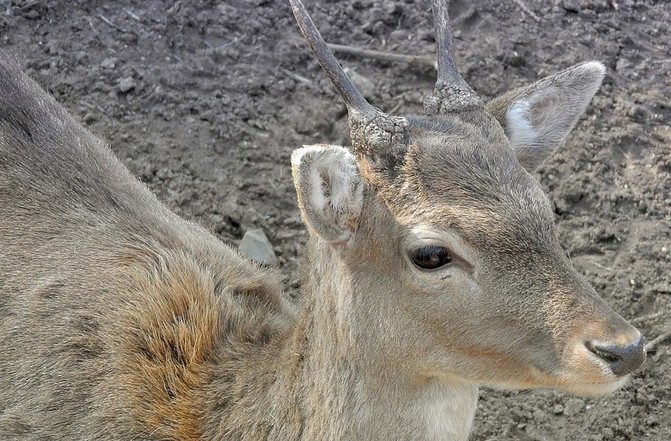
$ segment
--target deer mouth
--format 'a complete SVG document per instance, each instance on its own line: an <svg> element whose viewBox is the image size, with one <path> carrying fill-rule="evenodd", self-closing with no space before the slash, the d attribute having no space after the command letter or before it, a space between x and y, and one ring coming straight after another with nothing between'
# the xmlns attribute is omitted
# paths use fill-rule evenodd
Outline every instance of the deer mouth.
<svg viewBox="0 0 671 441"><path fill-rule="evenodd" d="M617 377L600 366L591 365L580 369L570 368L552 372L548 372L537 367L529 366L529 372L521 381L499 382L487 385L499 389L556 389L576 396L591 397L607 395L623 387L629 379L629 375Z"/></svg>
<svg viewBox="0 0 671 441"><path fill-rule="evenodd" d="M591 397L592 396L600 396L607 395L614 392L624 386L628 382L628 377L624 377L617 380L605 383L588 383L582 384L578 383L572 384L568 387L565 388L566 391L575 395Z"/></svg>

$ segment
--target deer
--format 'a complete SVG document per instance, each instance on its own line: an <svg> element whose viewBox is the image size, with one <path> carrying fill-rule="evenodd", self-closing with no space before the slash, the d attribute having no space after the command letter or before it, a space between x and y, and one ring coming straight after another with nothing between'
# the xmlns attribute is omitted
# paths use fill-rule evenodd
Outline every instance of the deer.
<svg viewBox="0 0 671 441"><path fill-rule="evenodd" d="M561 145L600 86L606 68L596 60L579 64L484 103L466 83L456 67L446 4L433 0L437 48L437 83L425 101L425 115L392 116L370 105L344 73L299 0L289 0L299 28L348 109L352 148L334 145L308 145L293 151L291 163L299 210L309 233L299 303L284 296L277 271L252 262L202 228L175 215L117 160L107 145L80 125L6 55L0 56L0 439L15 440L466 440L470 435L480 386L516 389L549 388L584 396L608 394L621 387L646 358L642 334L612 310L572 265L556 237L552 205L531 173Z"/></svg>

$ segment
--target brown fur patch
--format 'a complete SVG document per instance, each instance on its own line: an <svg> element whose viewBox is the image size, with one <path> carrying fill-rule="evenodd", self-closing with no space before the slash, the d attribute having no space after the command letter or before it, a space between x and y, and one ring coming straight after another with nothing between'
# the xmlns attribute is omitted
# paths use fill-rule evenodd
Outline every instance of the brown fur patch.
<svg viewBox="0 0 671 441"><path fill-rule="evenodd" d="M159 439L196 440L202 438L204 405L200 389L210 381L211 371L210 356L220 330L220 314L211 275L188 259L176 256L169 260L155 256L148 268L138 269L132 281L126 310L121 311L119 325L123 336L119 344L120 358L119 379L122 395L135 421L142 427L142 431Z"/></svg>

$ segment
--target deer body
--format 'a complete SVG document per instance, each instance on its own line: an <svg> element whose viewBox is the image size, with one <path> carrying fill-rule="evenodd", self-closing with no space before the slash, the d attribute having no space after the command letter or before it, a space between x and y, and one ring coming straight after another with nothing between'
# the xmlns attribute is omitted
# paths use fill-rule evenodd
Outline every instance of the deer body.
<svg viewBox="0 0 671 441"><path fill-rule="evenodd" d="M358 313L370 285L355 291L351 278L338 262L327 257L333 250L317 239L310 245L306 292L302 311L296 319L295 308L280 295L278 277L244 259L201 228L174 215L122 166L106 145L79 126L68 114L4 57L0 61L0 99L2 106L0 141L0 439L44 439L246 439L440 439L421 433L442 430L430 419L433 412L439 426L450 420L440 410L453 410L463 435L468 432L477 393L473 385L454 390L404 377L390 378L385 360L378 359L373 340L361 348L361 324L371 319Z"/></svg>
<svg viewBox="0 0 671 441"><path fill-rule="evenodd" d="M599 85L605 69L596 62L581 64L483 105L463 82L452 61L439 57L439 81L426 103L428 116L390 117L371 107L356 91L328 53L299 1L291 0L299 26L349 108L353 149L327 145L307 146L293 153L292 164L299 206L310 233L300 306L284 299L276 274L249 262L201 228L174 215L122 166L103 143L91 135L9 61L0 56L0 439L193 440L466 440L469 434L480 384L514 388L551 387L582 395L603 394L617 389L645 358L640 333L611 310L573 269L556 241L550 204L529 171L549 156L576 122ZM451 55L444 8L435 2L438 46Z"/></svg>

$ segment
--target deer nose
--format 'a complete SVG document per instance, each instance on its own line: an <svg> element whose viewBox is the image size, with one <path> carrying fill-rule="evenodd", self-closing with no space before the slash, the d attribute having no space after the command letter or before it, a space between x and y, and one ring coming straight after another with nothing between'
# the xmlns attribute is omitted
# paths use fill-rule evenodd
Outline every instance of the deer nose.
<svg viewBox="0 0 671 441"><path fill-rule="evenodd" d="M644 349L644 338L641 336L636 343L631 344L624 346L599 342L587 342L586 347L599 358L608 364L613 374L617 376L623 376L632 372L642 365L646 357L646 353Z"/></svg>

